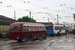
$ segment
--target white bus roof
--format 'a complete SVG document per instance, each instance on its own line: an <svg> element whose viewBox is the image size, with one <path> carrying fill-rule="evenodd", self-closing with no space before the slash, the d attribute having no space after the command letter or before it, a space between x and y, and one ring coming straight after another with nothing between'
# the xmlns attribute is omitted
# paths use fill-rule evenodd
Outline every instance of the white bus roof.
<svg viewBox="0 0 75 50"><path fill-rule="evenodd" d="M34 23L26 23L22 25L25 26L46 26L44 24L40 24Z"/></svg>
<svg viewBox="0 0 75 50"><path fill-rule="evenodd" d="M64 25L53 25L56 26L62 27L60 26L64 27Z"/></svg>
<svg viewBox="0 0 75 50"><path fill-rule="evenodd" d="M65 26L63 25L45 25L48 26Z"/></svg>

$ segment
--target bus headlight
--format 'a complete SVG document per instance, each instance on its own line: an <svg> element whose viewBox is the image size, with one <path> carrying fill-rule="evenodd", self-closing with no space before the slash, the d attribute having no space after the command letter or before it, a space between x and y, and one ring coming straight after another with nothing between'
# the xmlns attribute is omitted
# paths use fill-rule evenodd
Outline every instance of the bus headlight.
<svg viewBox="0 0 75 50"><path fill-rule="evenodd" d="M19 39L19 37L16 38Z"/></svg>

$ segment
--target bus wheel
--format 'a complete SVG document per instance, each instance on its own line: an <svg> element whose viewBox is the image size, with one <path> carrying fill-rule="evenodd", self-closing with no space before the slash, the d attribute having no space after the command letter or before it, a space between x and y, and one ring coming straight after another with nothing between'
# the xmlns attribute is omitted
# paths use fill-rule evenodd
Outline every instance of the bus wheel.
<svg viewBox="0 0 75 50"><path fill-rule="evenodd" d="M17 40L18 42L22 42L22 40Z"/></svg>
<svg viewBox="0 0 75 50"><path fill-rule="evenodd" d="M59 32L58 31L57 35L60 36Z"/></svg>
<svg viewBox="0 0 75 50"><path fill-rule="evenodd" d="M35 40L38 40L38 38L35 38Z"/></svg>
<svg viewBox="0 0 75 50"><path fill-rule="evenodd" d="M68 30L65 34L66 36L68 34Z"/></svg>
<svg viewBox="0 0 75 50"><path fill-rule="evenodd" d="M67 33L64 34L67 35Z"/></svg>
<svg viewBox="0 0 75 50"><path fill-rule="evenodd" d="M50 36L54 36L54 34L50 34Z"/></svg>
<svg viewBox="0 0 75 50"><path fill-rule="evenodd" d="M43 38L46 39L46 34L44 34Z"/></svg>
<svg viewBox="0 0 75 50"><path fill-rule="evenodd" d="M28 40L30 40L31 39L32 41L32 34L29 34L28 36Z"/></svg>

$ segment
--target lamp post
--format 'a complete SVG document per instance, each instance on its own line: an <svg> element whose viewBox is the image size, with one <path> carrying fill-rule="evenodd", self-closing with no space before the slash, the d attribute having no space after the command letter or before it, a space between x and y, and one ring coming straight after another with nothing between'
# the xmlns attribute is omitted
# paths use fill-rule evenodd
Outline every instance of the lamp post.
<svg viewBox="0 0 75 50"><path fill-rule="evenodd" d="M14 9L14 18L16 21L16 14Z"/></svg>
<svg viewBox="0 0 75 50"><path fill-rule="evenodd" d="M16 13L14 9L14 20L16 20ZM12 5L8 5L7 7L12 7Z"/></svg>
<svg viewBox="0 0 75 50"><path fill-rule="evenodd" d="M61 20L61 16L60 18L58 14L57 15L57 24L59 24L59 17Z"/></svg>
<svg viewBox="0 0 75 50"><path fill-rule="evenodd" d="M31 11L29 11L30 21L31 23Z"/></svg>
<svg viewBox="0 0 75 50"><path fill-rule="evenodd" d="M49 18L47 19L48 21L49 24ZM44 16L43 19L45 18Z"/></svg>
<svg viewBox="0 0 75 50"><path fill-rule="evenodd" d="M1 2L0 2L1 5L3 3Z"/></svg>
<svg viewBox="0 0 75 50"><path fill-rule="evenodd" d="M48 19L48 24L49 22L49 17Z"/></svg>
<svg viewBox="0 0 75 50"><path fill-rule="evenodd" d="M31 11L30 10L26 10L29 11L30 23L31 21ZM28 1L26 2L25 0L23 3L31 3Z"/></svg>

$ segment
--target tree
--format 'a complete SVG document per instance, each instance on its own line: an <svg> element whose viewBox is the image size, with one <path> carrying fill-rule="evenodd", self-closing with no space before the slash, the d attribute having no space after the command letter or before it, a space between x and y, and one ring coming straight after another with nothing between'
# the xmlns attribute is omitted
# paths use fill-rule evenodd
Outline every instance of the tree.
<svg viewBox="0 0 75 50"><path fill-rule="evenodd" d="M21 18L17 19L17 22L35 22L37 21L32 18L27 17L29 16L24 16Z"/></svg>
<svg viewBox="0 0 75 50"><path fill-rule="evenodd" d="M75 23L75 14L73 14L74 21Z"/></svg>

